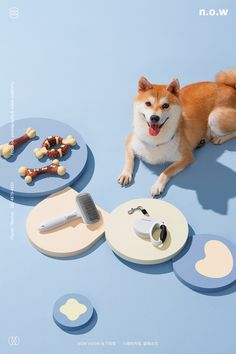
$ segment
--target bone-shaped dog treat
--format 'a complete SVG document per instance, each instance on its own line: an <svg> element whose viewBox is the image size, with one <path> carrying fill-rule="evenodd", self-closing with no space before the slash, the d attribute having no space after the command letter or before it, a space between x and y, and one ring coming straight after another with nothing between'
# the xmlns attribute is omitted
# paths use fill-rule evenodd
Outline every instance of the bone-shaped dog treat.
<svg viewBox="0 0 236 354"><path fill-rule="evenodd" d="M36 132L35 130L31 128L27 128L26 133L22 136L11 141L8 144L4 144L0 145L0 156L2 156L7 159L11 157L13 155L15 148L16 148L22 144L35 137L36 136Z"/></svg>
<svg viewBox="0 0 236 354"><path fill-rule="evenodd" d="M45 139L42 144L42 148L35 148L34 151L35 156L39 159L40 159L45 155L46 155L51 158L59 158L65 155L68 151L70 146L76 145L76 143L77 143L75 139L72 135L68 135L65 139L59 136L50 136ZM52 147L56 145L60 145L60 147L56 148Z"/></svg>
<svg viewBox="0 0 236 354"><path fill-rule="evenodd" d="M59 164L59 160L53 160L53 162L49 165L44 167L38 168L34 168L20 167L18 171L20 175L20 176L25 177L25 181L27 184L31 183L33 179L34 179L38 176L44 174L52 174L62 176L66 173L66 168L63 166Z"/></svg>

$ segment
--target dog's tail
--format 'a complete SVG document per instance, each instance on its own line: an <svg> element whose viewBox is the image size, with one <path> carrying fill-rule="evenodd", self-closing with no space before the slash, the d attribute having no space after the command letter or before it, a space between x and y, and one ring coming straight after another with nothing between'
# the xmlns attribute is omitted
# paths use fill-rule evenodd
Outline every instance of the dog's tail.
<svg viewBox="0 0 236 354"><path fill-rule="evenodd" d="M216 82L224 84L236 88L236 68L232 69L226 70L225 71L221 71L217 73L215 78Z"/></svg>

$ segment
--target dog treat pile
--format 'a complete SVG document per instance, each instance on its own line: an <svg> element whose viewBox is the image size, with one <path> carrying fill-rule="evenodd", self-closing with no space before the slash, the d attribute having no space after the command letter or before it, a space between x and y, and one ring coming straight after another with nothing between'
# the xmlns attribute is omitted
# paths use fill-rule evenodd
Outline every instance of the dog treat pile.
<svg viewBox="0 0 236 354"><path fill-rule="evenodd" d="M76 139L72 135L68 135L65 139L59 136L50 136L45 139L42 144L41 148L35 148L34 151L35 156L39 159L43 158L45 155L50 158L54 159L50 165L37 168L20 167L18 171L21 177L25 177L24 179L27 184L31 183L36 177L43 174L47 174L63 176L66 172L66 168L60 164L58 159L66 155L71 147L77 144ZM12 140L8 143L0 145L0 156L4 157L5 159L9 159L14 153L15 149L29 140L34 138L36 135L36 131L31 128L27 128L25 134L18 138ZM60 147L55 148L58 144Z"/></svg>
<svg viewBox="0 0 236 354"><path fill-rule="evenodd" d="M29 140L34 138L36 136L36 132L35 130L31 128L27 128L26 133L22 136L13 140L8 143L0 145L0 156L2 156L7 159L11 157L14 153L15 149L21 145Z"/></svg>

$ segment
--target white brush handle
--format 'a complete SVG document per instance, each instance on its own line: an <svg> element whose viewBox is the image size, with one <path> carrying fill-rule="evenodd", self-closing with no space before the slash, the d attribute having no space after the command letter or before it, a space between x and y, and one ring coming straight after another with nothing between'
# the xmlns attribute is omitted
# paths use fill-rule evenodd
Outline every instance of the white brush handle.
<svg viewBox="0 0 236 354"><path fill-rule="evenodd" d="M53 219L47 221L39 226L38 230L41 232L45 232L55 228L63 225L79 217L81 217L81 214L77 211L75 211L71 213L70 214Z"/></svg>

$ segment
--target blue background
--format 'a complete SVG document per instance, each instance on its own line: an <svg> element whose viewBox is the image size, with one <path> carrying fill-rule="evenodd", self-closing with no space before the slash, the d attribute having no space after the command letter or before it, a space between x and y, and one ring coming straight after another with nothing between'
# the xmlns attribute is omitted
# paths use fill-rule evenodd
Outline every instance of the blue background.
<svg viewBox="0 0 236 354"><path fill-rule="evenodd" d="M0 88L2 125L10 121L10 82L15 81L15 119L37 116L61 120L69 124L79 131L91 148L90 161L87 171L75 188L79 191L83 186L92 193L96 202L108 211L130 199L149 196L151 186L163 167L151 168L141 163L133 185L123 190L116 182L124 161L123 141L131 126L132 101L135 94L139 77L144 75L154 82L166 83L174 77L178 77L182 85L196 81L212 80L218 70L236 66L235 31L236 5L234 1L107 0L27 1L14 0L0 2L0 65L1 71ZM163 354L184 353L193 354L206 353L211 354L234 353L236 349L235 338L235 314L236 286L216 296L204 295L191 290L178 281L173 272L171 263L148 267L131 265L117 258L108 247L106 242L101 242L84 256L70 260L58 260L46 257L36 251L27 240L25 232L25 220L31 209L39 200L17 200L13 210L10 201L2 195L1 200L0 248L1 252L1 325L0 342L1 352L5 354L15 352L24 354L59 353L158 353ZM197 158L193 165L172 180L162 198L176 205L188 218L191 233L210 233L222 235L235 243L236 177L236 140L221 146L208 145L196 153ZM97 321L91 330L82 334L71 335L60 330L52 321L52 310L55 299L68 292L78 292L88 297L97 311ZM198 17L199 8L229 8L228 17ZM79 347L80 341L116 341L116 346ZM159 346L141 347L124 346L125 341L142 341L159 342ZM16 5L20 10L19 19L9 19L8 8ZM20 346L12 347L8 345L8 336L20 336ZM15 221L11 224L12 211Z"/></svg>

